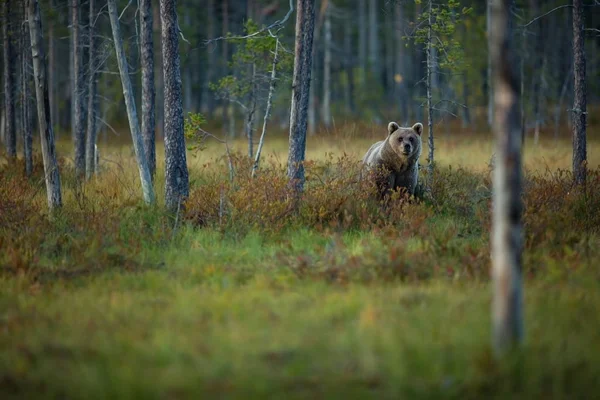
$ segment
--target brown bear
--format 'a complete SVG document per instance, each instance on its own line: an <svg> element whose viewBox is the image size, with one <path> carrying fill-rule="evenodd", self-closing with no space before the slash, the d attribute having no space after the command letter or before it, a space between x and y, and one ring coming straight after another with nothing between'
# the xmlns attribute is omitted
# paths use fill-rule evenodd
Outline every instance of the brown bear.
<svg viewBox="0 0 600 400"><path fill-rule="evenodd" d="M392 189L405 188L409 194L414 195L418 180L418 162L422 149L421 135L423 130L423 125L419 122L408 128L401 127L395 122L388 123L388 134L387 138L372 145L363 158L363 164L368 168L372 170L377 169L377 173L381 174L377 180L378 186L382 197L389 193Z"/></svg>

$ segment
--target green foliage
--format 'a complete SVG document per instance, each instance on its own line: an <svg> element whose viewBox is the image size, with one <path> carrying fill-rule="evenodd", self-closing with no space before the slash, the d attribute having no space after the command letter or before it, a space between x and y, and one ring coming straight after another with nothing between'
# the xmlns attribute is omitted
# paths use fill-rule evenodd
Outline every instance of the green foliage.
<svg viewBox="0 0 600 400"><path fill-rule="evenodd" d="M229 66L232 74L223 77L216 84L211 82L210 87L221 97L237 101L244 104L250 96L257 96L256 90L265 90L268 85L268 80L272 67L275 47L277 38L270 36L267 32L259 33L259 27L253 20L249 19L244 26L245 35L251 37L240 39L228 33L228 40L236 47ZM293 56L279 49L276 70L278 75L289 73L293 62Z"/></svg>
<svg viewBox="0 0 600 400"><path fill-rule="evenodd" d="M202 125L206 124L206 120L202 114L189 112L187 117L184 121L184 133L186 140L188 150L193 151L200 151L205 149L204 143L205 143L206 136L203 132Z"/></svg>
<svg viewBox="0 0 600 400"><path fill-rule="evenodd" d="M445 2L438 3L428 0L433 2L431 9L431 25L429 21L430 15L428 6L420 13L416 22L418 27L415 31L412 37L404 39L411 39L418 44L426 44L429 40L429 30L430 28L432 37L430 45L437 50L440 68L451 70L461 69L465 59L462 46L460 42L455 35L457 26L460 25L465 17L471 14L473 8L467 7L461 7L459 0L449 0ZM421 4L422 0L415 0L416 4Z"/></svg>

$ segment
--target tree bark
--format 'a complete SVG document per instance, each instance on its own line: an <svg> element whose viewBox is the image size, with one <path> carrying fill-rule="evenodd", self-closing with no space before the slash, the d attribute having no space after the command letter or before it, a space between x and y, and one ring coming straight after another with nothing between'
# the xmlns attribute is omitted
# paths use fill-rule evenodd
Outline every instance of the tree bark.
<svg viewBox="0 0 600 400"><path fill-rule="evenodd" d="M486 0L487 5L486 8L486 19L487 31L488 51L487 76L487 86L488 108L488 112L487 116L488 122L488 126L492 127L493 120L494 116L494 103L493 70L491 50L492 40L491 18L492 8L492 2L495 0Z"/></svg>
<svg viewBox="0 0 600 400"><path fill-rule="evenodd" d="M164 93L163 70L162 49L159 49L159 46L162 46L161 39L161 27L160 8L154 1L153 13L154 33L153 37L156 44L157 51L155 53L155 67L154 71L155 85L155 117L156 133L159 138L164 138L164 111L163 107L164 103Z"/></svg>
<svg viewBox="0 0 600 400"><path fill-rule="evenodd" d="M432 99L432 84L433 62L433 41L432 33L433 29L432 0L429 0L428 7L428 35L426 47L427 49L426 87L428 115L428 160L428 189L430 189L429 185L432 183L432 176L434 168L434 152L435 148L434 143L434 133L433 128L434 124L433 122L434 114Z"/></svg>
<svg viewBox="0 0 600 400"><path fill-rule="evenodd" d="M96 171L96 138L97 134L96 125L97 101L96 102L97 86L97 70L98 68L96 56L96 50L95 25L96 17L95 0L89 0L89 28L88 28L89 42L88 57L89 55L88 88L87 126L86 149L86 178L90 179Z"/></svg>
<svg viewBox="0 0 600 400"><path fill-rule="evenodd" d="M160 11L162 26L162 51L164 78L164 87L165 133L164 137L165 147L165 162L166 166L165 179L165 204L167 208L174 211L179 208L180 204L189 195L189 182L186 158L186 149L183 129L184 125L182 105L182 93L178 34L179 30L178 25L175 0L160 0Z"/></svg>
<svg viewBox="0 0 600 400"><path fill-rule="evenodd" d="M332 42L331 21L331 13L328 6L324 11L325 12L324 29L324 52L323 75L323 90L322 119L323 125L328 129L331 125L331 51Z"/></svg>
<svg viewBox="0 0 600 400"><path fill-rule="evenodd" d="M254 178L259 165L266 132L267 123L270 116L273 98L276 82L276 69L278 61L279 39L280 38L276 38L276 41L273 59L271 74L269 82L269 90L267 100L266 108L263 120L263 125L261 134L251 174L252 178Z"/></svg>
<svg viewBox="0 0 600 400"><path fill-rule="evenodd" d="M521 130L519 124L519 107L518 82L514 68L515 62L510 44L511 35L509 6L510 0L493 0L491 20L492 36L490 49L494 66L495 90L495 117L493 125L496 142L496 155L493 179L492 275L493 279L493 300L492 309L493 331L493 346L497 354L501 355L522 340L523 331L521 267L522 269L522 225L521 218L522 212Z"/></svg>
<svg viewBox="0 0 600 400"><path fill-rule="evenodd" d="M366 81L367 61L367 11L366 0L358 0L358 55L359 73L359 77L360 85L364 87Z"/></svg>
<svg viewBox="0 0 600 400"><path fill-rule="evenodd" d="M289 150L288 161L288 176L291 187L296 193L302 192L305 179L303 162L305 158L308 105L310 92L312 57L312 50L315 13L314 0L297 0L297 9L295 35L295 53L290 116Z"/></svg>
<svg viewBox="0 0 600 400"><path fill-rule="evenodd" d="M71 0L72 12L71 16L73 51L73 81L72 92L74 119L73 133L74 143L74 157L76 174L79 176L85 176L85 132L83 108L83 90L84 92L83 66L81 52L80 27L79 9L81 0Z"/></svg>
<svg viewBox="0 0 600 400"><path fill-rule="evenodd" d="M582 0L573 0L573 47L574 69L574 94L573 117L573 171L574 183L578 185L584 185L586 180L587 145L586 134L587 97L586 88L586 61L584 37L584 23L585 23Z"/></svg>
<svg viewBox="0 0 600 400"><path fill-rule="evenodd" d="M123 94L125 101L133 144L139 171L144 201L148 204L154 203L155 199L150 172L148 164L148 160L145 154L143 140L140 129L132 87L126 58L123 45L118 16L117 7L114 0L107 0L108 8L117 60L120 73L123 90Z"/></svg>
<svg viewBox="0 0 600 400"><path fill-rule="evenodd" d="M49 92L51 116L51 121L56 125L58 121L58 109L56 101L56 66L55 43L55 23L54 18L50 18L48 26L48 65ZM55 0L51 0L51 7L55 8ZM58 140L58 132L55 132L56 139Z"/></svg>
<svg viewBox="0 0 600 400"><path fill-rule="evenodd" d="M148 164L152 180L154 179L156 168L155 129L155 99L154 66L153 33L153 17L151 0L140 0L140 34L142 81L142 118L141 129L143 138L145 154L148 159Z"/></svg>
<svg viewBox="0 0 600 400"><path fill-rule="evenodd" d="M37 0L27 0L28 12L28 19L32 52L33 65L37 104L38 123L40 134L48 206L51 211L62 206L62 202L60 177L56 155L54 138L49 101L49 97L47 77L47 67L43 44L42 32L43 32L38 2Z"/></svg>
<svg viewBox="0 0 600 400"><path fill-rule="evenodd" d="M369 0L368 17L369 22L368 24L369 56L369 61L370 69L374 79L374 81L379 83L381 70L380 67L380 60L381 56L379 52L378 6L379 0Z"/></svg>
<svg viewBox="0 0 600 400"><path fill-rule="evenodd" d="M16 146L16 126L15 103L14 59L15 56L13 38L14 26L13 20L14 14L11 9L14 0L5 0L2 5L3 7L3 42L4 64L4 89L5 111L5 143L7 156L10 158L16 158L17 153Z"/></svg>
<svg viewBox="0 0 600 400"><path fill-rule="evenodd" d="M33 170L32 147L32 129L31 118L29 82L30 83L29 71L31 63L31 50L29 40L29 36L27 20L27 13L26 4L23 2L22 7L23 21L21 25L22 48L21 71L22 80L21 78L22 89L21 93L22 109L22 114L23 150L23 154L25 162L25 170L28 177L32 174Z"/></svg>
<svg viewBox="0 0 600 400"><path fill-rule="evenodd" d="M396 86L396 98L399 103L400 120L407 124L409 119L408 112L408 92L406 88L406 82L407 78L404 48L403 31L404 26L403 17L403 4L397 1L394 5L394 19L396 23L393 25L394 29L395 53L395 70L394 79Z"/></svg>

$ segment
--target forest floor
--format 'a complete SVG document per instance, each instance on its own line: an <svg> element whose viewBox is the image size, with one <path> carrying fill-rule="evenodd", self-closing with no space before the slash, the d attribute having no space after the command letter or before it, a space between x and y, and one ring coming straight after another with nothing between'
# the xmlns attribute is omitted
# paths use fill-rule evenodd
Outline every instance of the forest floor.
<svg viewBox="0 0 600 400"><path fill-rule="evenodd" d="M591 398L600 391L600 137L591 133L588 146L590 173L585 191L570 187L571 142L542 139L538 145L526 142L524 209L525 342L521 350L499 363L490 350L489 242L491 185L489 164L494 143L489 135L437 135L437 164L430 197L416 202L397 197L385 211L371 197L372 186L357 179L358 161L377 136L349 126L337 133L308 139L307 187L300 203L293 204L285 184L286 138L268 138L262 170L252 180L243 139L234 143L235 180L229 182L223 147L210 143L204 151L189 154L191 194L180 216L167 215L160 207L144 207L130 146L101 144L102 172L95 181L78 184L68 160L62 159L64 209L50 217L46 211L41 162L37 158L35 177L27 181L20 166L0 166L0 388L3 398L157 398L363 398ZM159 170L156 179L157 198L163 198L162 146L158 148ZM60 142L59 155L71 154L68 140Z"/></svg>

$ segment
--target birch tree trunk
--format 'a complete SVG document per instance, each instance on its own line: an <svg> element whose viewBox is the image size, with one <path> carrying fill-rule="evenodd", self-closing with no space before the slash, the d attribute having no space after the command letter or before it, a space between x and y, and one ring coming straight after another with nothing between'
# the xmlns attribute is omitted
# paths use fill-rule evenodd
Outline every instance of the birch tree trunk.
<svg viewBox="0 0 600 400"><path fill-rule="evenodd" d="M184 126L182 104L182 93L178 36L179 30L177 18L175 0L160 0L160 11L162 26L162 51L164 78L164 96L165 130L164 140L165 144L165 204L167 208L174 211L179 208L180 204L189 195L189 182L186 158L186 150L183 130Z"/></svg>
<svg viewBox="0 0 600 400"><path fill-rule="evenodd" d="M25 169L27 177L31 176L33 170L32 149L32 127L31 120L30 97L29 87L30 79L29 73L31 62L31 49L29 41L29 36L27 20L27 11L26 4L22 3L22 9L23 21L21 25L22 48L21 69L21 80L22 88L21 92L22 110L22 118L23 124L22 128L23 136L23 154L25 162Z"/></svg>
<svg viewBox="0 0 600 400"><path fill-rule="evenodd" d="M89 46L88 53L89 57L88 88L87 126L86 149L86 178L90 179L96 171L96 138L97 134L96 125L97 101L96 102L97 86L97 70L98 68L96 56L97 49L96 48L95 28L96 14L95 0L89 0L89 26L88 30L89 40Z"/></svg>
<svg viewBox="0 0 600 400"><path fill-rule="evenodd" d="M56 156L55 146L49 101L49 97L47 77L47 67L43 44L42 32L43 32L38 1L36 0L26 0L28 9L28 19L32 53L38 120L40 135L46 187L47 191L47 200L50 211L60 207L62 204L60 176Z"/></svg>
<svg viewBox="0 0 600 400"><path fill-rule="evenodd" d="M144 200L147 204L152 204L155 200L154 192L147 158L144 151L143 139L141 135L136 108L134 96L130 79L128 66L123 46L118 16L117 7L114 0L107 0L108 8L116 54L123 90L123 94L125 101L130 129L135 153L139 171L143 196Z"/></svg>
<svg viewBox="0 0 600 400"><path fill-rule="evenodd" d="M574 183L578 185L584 185L586 180L587 145L586 134L587 92L586 91L586 59L584 41L584 20L582 0L573 0L573 38L574 76L574 94L573 117L573 171Z"/></svg>
<svg viewBox="0 0 600 400"><path fill-rule="evenodd" d="M521 192L522 188L521 153L521 130L519 124L519 109L518 80L514 70L515 62L510 44L511 35L509 5L511 0L493 0L491 19L492 37L490 49L494 66L495 90L495 117L493 125L496 142L496 159L493 177L492 273L493 281L493 300L492 309L493 331L493 346L497 354L501 354L520 342L523 334L522 297L521 271L522 265L522 209Z"/></svg>
<svg viewBox="0 0 600 400"><path fill-rule="evenodd" d="M322 116L322 121L325 127L329 128L331 125L331 54L332 39L331 24L331 13L328 6L324 11L325 12L324 27L324 54L323 77L323 93Z"/></svg>
<svg viewBox="0 0 600 400"><path fill-rule="evenodd" d="M276 68L278 61L279 39L280 38L276 38L276 41L273 59L271 74L269 82L269 89L266 108L263 120L263 125L261 134L251 174L252 178L254 178L259 165L266 132L267 123L270 116L272 104L276 81Z"/></svg>
<svg viewBox="0 0 600 400"><path fill-rule="evenodd" d="M295 37L295 55L292 88L292 95L290 115L289 152L288 161L288 176L291 187L296 193L302 192L305 179L303 162L305 158L308 105L310 92L312 57L312 50L315 13L314 0L297 0L297 7Z"/></svg>
<svg viewBox="0 0 600 400"><path fill-rule="evenodd" d="M142 118L141 129L143 138L145 154L148 160L148 165L152 179L154 179L156 168L155 129L155 99L154 66L153 33L153 17L151 0L140 0L140 34L142 82Z"/></svg>
<svg viewBox="0 0 600 400"><path fill-rule="evenodd" d="M14 15L11 8L14 0L4 0L2 5L3 7L3 19L2 23L3 35L4 73L4 89L5 111L5 143L7 156L10 158L16 158L17 153L16 148L16 126L15 103L14 60L15 55L13 39L14 25L13 19Z"/></svg>

